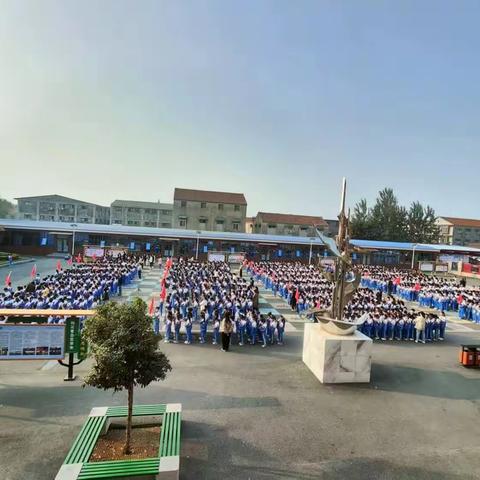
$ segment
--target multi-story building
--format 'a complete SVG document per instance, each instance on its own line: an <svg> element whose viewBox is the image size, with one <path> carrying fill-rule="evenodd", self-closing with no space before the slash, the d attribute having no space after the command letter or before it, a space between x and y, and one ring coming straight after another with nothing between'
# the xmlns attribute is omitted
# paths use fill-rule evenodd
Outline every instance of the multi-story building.
<svg viewBox="0 0 480 480"><path fill-rule="evenodd" d="M480 242L480 220L451 217L438 217L437 222L439 229L440 239L439 237L439 242L443 244L458 245L464 246Z"/></svg>
<svg viewBox="0 0 480 480"><path fill-rule="evenodd" d="M175 188L174 193L174 216L173 226L177 228L206 231L245 232L245 221L246 217L247 203L244 195L240 193L218 192Z"/></svg>
<svg viewBox="0 0 480 480"><path fill-rule="evenodd" d="M30 220L38 220L64 222L103 224L110 224L110 208L54 194L55 195L48 195L16 198L18 205L18 211L17 215L19 219Z"/></svg>
<svg viewBox="0 0 480 480"><path fill-rule="evenodd" d="M173 205L168 203L121 200L116 200L111 204L110 221L111 224L118 224L132 226L152 227L163 228L172 228L173 209Z"/></svg>
<svg viewBox="0 0 480 480"><path fill-rule="evenodd" d="M312 237L316 236L315 227L324 232L328 232L328 223L321 217L314 216L296 215L262 212L258 212L255 218L254 223L253 232L257 233L277 235L284 235L297 236Z"/></svg>
<svg viewBox="0 0 480 480"><path fill-rule="evenodd" d="M327 222L328 227L325 233L329 236L334 238L338 233L339 227L339 220L337 219L325 219L326 224Z"/></svg>

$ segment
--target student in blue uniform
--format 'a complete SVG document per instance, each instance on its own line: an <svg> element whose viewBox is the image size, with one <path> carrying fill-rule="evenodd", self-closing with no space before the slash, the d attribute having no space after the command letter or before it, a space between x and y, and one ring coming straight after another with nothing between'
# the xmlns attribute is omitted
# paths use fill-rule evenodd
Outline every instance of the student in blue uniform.
<svg viewBox="0 0 480 480"><path fill-rule="evenodd" d="M284 317L280 316L278 320L277 327L277 332L278 342L277 340L278 345L283 345L284 341L284 337L285 325L286 322Z"/></svg>
<svg viewBox="0 0 480 480"><path fill-rule="evenodd" d="M165 337L164 342L166 343L170 343L172 325L173 321L173 316L171 311L169 310L167 313L165 323Z"/></svg>
<svg viewBox="0 0 480 480"><path fill-rule="evenodd" d="M219 341L219 336L220 322L218 318L218 315L214 315L213 324L213 345L217 345Z"/></svg>
<svg viewBox="0 0 480 480"><path fill-rule="evenodd" d="M179 343L180 339L180 335L181 321L180 317L179 312L175 312L174 319L174 343L177 344Z"/></svg>
<svg viewBox="0 0 480 480"><path fill-rule="evenodd" d="M202 344L206 343L206 339L208 326L208 321L205 315L205 311L202 311L200 315L200 343Z"/></svg>
<svg viewBox="0 0 480 480"><path fill-rule="evenodd" d="M192 332L193 324L192 313L188 311L187 315L187 319L185 320L186 338L185 344L189 344L188 345L192 344L193 340Z"/></svg>

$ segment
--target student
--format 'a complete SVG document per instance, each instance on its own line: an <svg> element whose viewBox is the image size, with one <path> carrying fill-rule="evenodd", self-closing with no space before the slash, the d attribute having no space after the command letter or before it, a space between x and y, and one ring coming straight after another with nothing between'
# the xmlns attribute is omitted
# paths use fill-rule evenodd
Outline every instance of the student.
<svg viewBox="0 0 480 480"><path fill-rule="evenodd" d="M203 344L206 342L207 331L208 325L208 320L206 319L205 312L202 312L200 318L200 343Z"/></svg>
<svg viewBox="0 0 480 480"><path fill-rule="evenodd" d="M192 344L193 340L192 332L193 324L192 317L190 312L185 321L186 337L186 339L185 344L189 345Z"/></svg>
<svg viewBox="0 0 480 480"><path fill-rule="evenodd" d="M217 315L215 315L213 323L213 340L212 344L215 345L217 345L219 341L219 334L220 326L220 322Z"/></svg>
<svg viewBox="0 0 480 480"><path fill-rule="evenodd" d="M259 326L259 330L262 341L263 341L262 348L265 348L267 345L267 331L266 333L267 327L267 322L263 315L260 316Z"/></svg>
<svg viewBox="0 0 480 480"><path fill-rule="evenodd" d="M243 346L244 344L244 338L245 338L247 322L243 313L240 317L238 328L239 332L239 346Z"/></svg>
<svg viewBox="0 0 480 480"><path fill-rule="evenodd" d="M180 335L181 321L180 317L179 312L175 312L174 319L174 342L172 343L178 344L180 339Z"/></svg>
<svg viewBox="0 0 480 480"><path fill-rule="evenodd" d="M282 316L280 316L277 325L277 340L278 338L277 344L279 345L283 345L284 341L285 322L285 318Z"/></svg>
<svg viewBox="0 0 480 480"><path fill-rule="evenodd" d="M171 333L172 324L173 320L173 316L171 311L168 311L167 314L165 322L165 338L164 342L166 343L170 343Z"/></svg>

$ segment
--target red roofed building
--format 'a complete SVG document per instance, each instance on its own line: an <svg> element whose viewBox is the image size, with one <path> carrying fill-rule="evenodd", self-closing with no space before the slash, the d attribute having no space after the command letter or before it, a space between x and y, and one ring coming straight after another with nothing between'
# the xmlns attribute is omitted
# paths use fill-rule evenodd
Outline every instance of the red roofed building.
<svg viewBox="0 0 480 480"><path fill-rule="evenodd" d="M480 220L460 218L456 217L440 217L437 219L437 223L440 233L440 237L439 239L440 243L454 245L459 245L463 246L478 243L480 242Z"/></svg>
<svg viewBox="0 0 480 480"><path fill-rule="evenodd" d="M328 224L322 217L316 216L297 215L265 212L258 212L255 218L253 230L255 233L311 237L316 236L315 231L315 227L322 231L328 231Z"/></svg>

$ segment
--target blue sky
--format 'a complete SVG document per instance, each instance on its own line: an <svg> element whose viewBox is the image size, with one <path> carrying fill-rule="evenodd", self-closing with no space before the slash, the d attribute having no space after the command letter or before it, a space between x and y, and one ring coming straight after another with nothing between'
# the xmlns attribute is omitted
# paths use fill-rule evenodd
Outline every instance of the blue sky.
<svg viewBox="0 0 480 480"><path fill-rule="evenodd" d="M480 218L479 198L480 134L480 63L477 56L480 43L480 1L307 1L255 0L95 1L2 0L0 7L0 133L1 196L11 199L17 196L56 193L105 204L116 198L171 201L174 186L244 192L252 215L260 210L333 216L337 214L342 176L349 180L348 202L352 205L363 196L372 203L379 189L392 187L404 205L416 200L431 204L440 215Z"/></svg>

